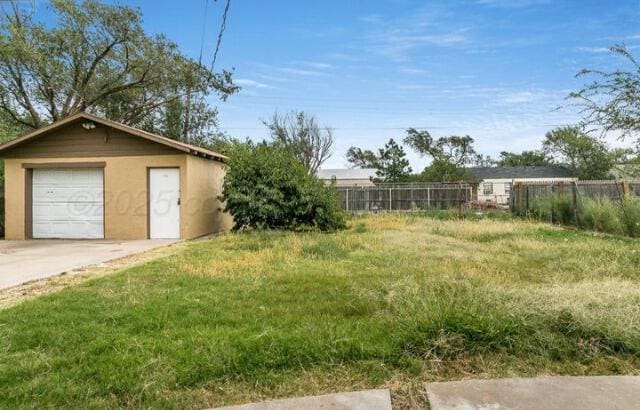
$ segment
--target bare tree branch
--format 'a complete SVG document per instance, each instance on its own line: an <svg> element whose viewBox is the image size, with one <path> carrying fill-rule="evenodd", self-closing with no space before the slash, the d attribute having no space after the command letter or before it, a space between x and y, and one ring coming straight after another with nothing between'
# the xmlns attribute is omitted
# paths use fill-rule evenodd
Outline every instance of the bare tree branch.
<svg viewBox="0 0 640 410"><path fill-rule="evenodd" d="M322 128L318 125L314 116L309 115L302 111L298 112L294 112L281 116L276 112L273 116L271 122L262 121L268 128L274 141L279 144L290 150L311 174L315 174L320 167L332 154L334 139L331 129L327 127Z"/></svg>

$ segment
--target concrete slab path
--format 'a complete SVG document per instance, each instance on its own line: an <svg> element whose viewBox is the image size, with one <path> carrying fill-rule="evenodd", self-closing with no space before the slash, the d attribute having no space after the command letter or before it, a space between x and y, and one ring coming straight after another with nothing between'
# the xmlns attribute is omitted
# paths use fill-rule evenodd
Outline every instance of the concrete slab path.
<svg viewBox="0 0 640 410"><path fill-rule="evenodd" d="M313 410L392 410L391 403L390 393L388 389L380 389L376 390L371 390L343 393L332 394L280 400L224 407L218 409L233 410L300 410L298 409Z"/></svg>
<svg viewBox="0 0 640 410"><path fill-rule="evenodd" d="M602 376L582 377L558 376L556 377L524 378L427 383L425 386L429 402L432 410L473 410L480 409L484 410L517 409L525 410L542 409L584 410L607 409L640 409L640 377L630 376Z"/></svg>
<svg viewBox="0 0 640 410"><path fill-rule="evenodd" d="M4 289L28 282L53 276L76 269L99 264L177 242L176 240L147 240L125 241L90 240L44 240L10 241L0 240L0 289Z"/></svg>

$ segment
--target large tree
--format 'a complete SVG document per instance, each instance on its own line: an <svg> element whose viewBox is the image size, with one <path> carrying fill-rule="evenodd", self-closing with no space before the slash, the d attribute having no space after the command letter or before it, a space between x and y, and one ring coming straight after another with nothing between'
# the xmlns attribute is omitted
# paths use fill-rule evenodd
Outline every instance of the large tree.
<svg viewBox="0 0 640 410"><path fill-rule="evenodd" d="M576 126L566 126L557 128L547 133L543 142L543 151L553 159L555 163L564 164L574 172L575 176L580 179L587 180L607 179L610 178L610 172L616 160L616 156L609 150L605 143L583 131L582 127Z"/></svg>
<svg viewBox="0 0 640 410"><path fill-rule="evenodd" d="M584 121L585 125L599 127L603 132L612 131L620 132L622 137L633 136L637 138L640 131L640 64L624 45L617 45L610 48L613 55L622 57L626 64L626 68L619 68L613 71L586 69L581 70L576 76L592 78L582 89L568 96L580 106L585 117Z"/></svg>
<svg viewBox="0 0 640 410"><path fill-rule="evenodd" d="M378 155L374 152L370 150L364 150L358 147L353 146L348 149L346 155L347 161L355 167L360 168L378 168Z"/></svg>
<svg viewBox="0 0 640 410"><path fill-rule="evenodd" d="M421 155L431 159L431 163L421 174L420 179L428 181L443 182L458 181L467 179L470 177L464 166L478 163L482 158L478 154L473 147L474 140L469 136L448 136L434 139L428 131L420 131L412 128L407 130L407 135L403 141L410 146Z"/></svg>
<svg viewBox="0 0 640 410"><path fill-rule="evenodd" d="M469 136L451 136L441 137L436 139L432 137L428 131L419 131L410 127L407 132L404 142L410 146L422 156L429 157L435 161L444 161L460 167L465 165L474 163L479 156L473 147L473 138Z"/></svg>
<svg viewBox="0 0 640 410"><path fill-rule="evenodd" d="M406 158L406 154L402 146L397 143L392 137L378 153L377 168L376 176L384 182L400 182L405 181L412 172L409 162Z"/></svg>
<svg viewBox="0 0 640 410"><path fill-rule="evenodd" d="M49 4L56 19L46 24L38 21L17 2L5 3L0 27L0 111L14 122L28 128L37 128L81 111L86 111L154 132L159 132L173 138L187 140L191 136L202 140L216 124L216 111L206 103L205 97L213 93L224 99L237 90L232 81L230 72L215 73L201 64L181 54L177 46L162 35L149 35L142 29L140 12L129 7L102 3L96 0L86 0L80 3L74 0L51 0Z"/></svg>
<svg viewBox="0 0 640 410"><path fill-rule="evenodd" d="M270 121L262 121L268 128L274 142L290 151L302 164L310 174L315 174L319 168L332 154L334 140L332 130L327 127L321 127L314 116L301 111L298 112L294 111L284 115L281 115L276 112Z"/></svg>
<svg viewBox="0 0 640 410"><path fill-rule="evenodd" d="M380 148L375 152L354 147L349 148L346 155L349 162L355 166L361 168L372 168L376 169L377 180L384 182L400 182L407 181L410 177L412 170L403 147L396 142L393 138L390 138L383 148Z"/></svg>
<svg viewBox="0 0 640 410"><path fill-rule="evenodd" d="M545 152L534 150L527 150L517 153L502 151L496 163L499 166L547 166L551 164L551 159Z"/></svg>

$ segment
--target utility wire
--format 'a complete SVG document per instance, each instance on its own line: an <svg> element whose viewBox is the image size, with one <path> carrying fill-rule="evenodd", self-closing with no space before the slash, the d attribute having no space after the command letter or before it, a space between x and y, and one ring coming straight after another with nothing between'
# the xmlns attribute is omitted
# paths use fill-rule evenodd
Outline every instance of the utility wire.
<svg viewBox="0 0 640 410"><path fill-rule="evenodd" d="M204 0L205 2L203 20L201 38L201 42L199 55L198 64L200 67L202 64L202 59L203 55L204 43L206 32L207 15L208 7L209 0Z"/></svg>
<svg viewBox="0 0 640 410"><path fill-rule="evenodd" d="M223 35L226 28L226 22L231 0L227 0L223 14L222 21L219 33L218 33L216 45L211 66L211 71L213 71L216 62L220 47Z"/></svg>
<svg viewBox="0 0 640 410"><path fill-rule="evenodd" d="M449 126L426 126L418 127L414 126L396 127L326 127L333 131L340 130L359 130L372 131L379 130L383 131L388 130L388 131L401 130L403 131L411 128L419 130L444 129L462 129L471 128L471 126L455 125ZM221 126L220 128L227 130L267 130L263 127L227 127ZM568 125L566 124L532 124L528 127L547 128L558 127Z"/></svg>

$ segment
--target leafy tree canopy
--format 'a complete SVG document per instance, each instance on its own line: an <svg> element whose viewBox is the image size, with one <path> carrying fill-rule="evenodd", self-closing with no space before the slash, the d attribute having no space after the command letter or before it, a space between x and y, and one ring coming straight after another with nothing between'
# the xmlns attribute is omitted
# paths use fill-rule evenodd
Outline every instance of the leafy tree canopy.
<svg viewBox="0 0 640 410"><path fill-rule="evenodd" d="M447 136L434 139L428 131L420 131L412 128L407 130L407 135L403 141L422 156L429 157L434 161L440 161L447 162L460 167L465 165L474 163L477 159L478 155L473 147L474 140L469 136Z"/></svg>
<svg viewBox="0 0 640 410"><path fill-rule="evenodd" d="M475 150L473 146L474 139L469 136L448 136L434 139L428 131L419 131L412 128L407 130L407 135L404 140L405 142L421 155L431 159L431 163L420 175L420 179L425 181L440 182L446 182L468 180L470 176L465 166L479 163L484 164L488 164L492 162L490 158L479 155Z"/></svg>
<svg viewBox="0 0 640 410"><path fill-rule="evenodd" d="M470 164L473 166L484 167L492 167L497 165L497 161L493 159L490 155L481 154L477 154Z"/></svg>
<svg viewBox="0 0 640 410"><path fill-rule="evenodd" d="M353 146L348 149L346 155L347 161L357 168L378 168L378 155L370 150L363 150L360 148Z"/></svg>
<svg viewBox="0 0 640 410"><path fill-rule="evenodd" d="M140 11L125 6L102 3L96 0L51 0L49 5L57 20L46 24L37 21L16 2L5 5L0 23L0 111L16 124L29 128L35 128L82 111L86 111L174 138L202 144L216 123L216 110L207 105L205 98L212 93L224 99L238 89L232 82L230 71L215 73L180 53L176 44L161 35L148 35L142 29Z"/></svg>
<svg viewBox="0 0 640 410"><path fill-rule="evenodd" d="M365 168L375 168L377 177L381 182L402 182L407 180L412 172L409 162L406 158L406 154L402 146L397 143L392 137L383 148L379 148L377 154L369 150L362 150L356 147L350 147L346 154L349 162L358 167Z"/></svg>
<svg viewBox="0 0 640 410"><path fill-rule="evenodd" d="M378 178L385 182L402 182L407 176L411 174L412 170L406 157L406 154L402 146L396 143L392 137L381 150L379 149L376 174Z"/></svg>
<svg viewBox="0 0 640 410"><path fill-rule="evenodd" d="M567 165L579 179L588 180L607 179L611 177L610 172L616 160L615 156L609 151L607 146L603 142L596 138L585 133L581 127L575 126L566 126L557 128L547 133L543 142L543 152L553 158L554 162Z"/></svg>
<svg viewBox="0 0 640 410"><path fill-rule="evenodd" d="M426 182L452 182L469 181L473 179L473 177L466 168L458 166L450 162L438 159L433 161L430 165L426 167L419 176L418 180Z"/></svg>
<svg viewBox="0 0 640 410"><path fill-rule="evenodd" d="M551 159L545 152L533 150L526 150L519 153L515 153L504 151L501 152L496 164L499 166L547 166L551 164Z"/></svg>

